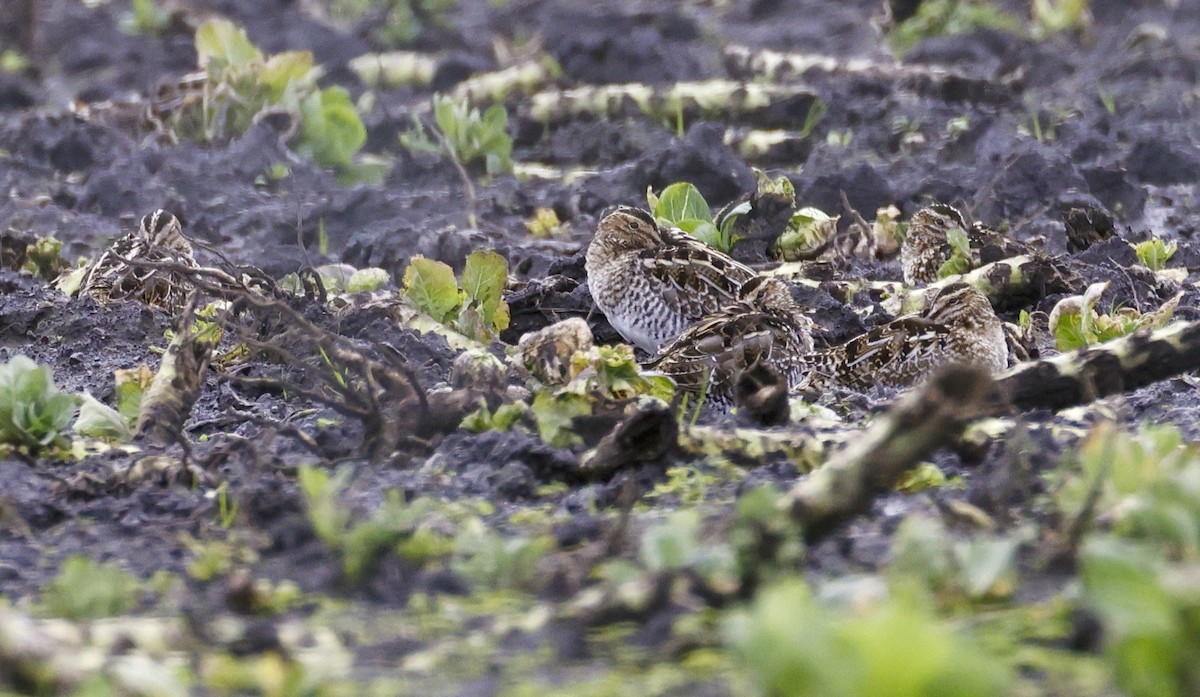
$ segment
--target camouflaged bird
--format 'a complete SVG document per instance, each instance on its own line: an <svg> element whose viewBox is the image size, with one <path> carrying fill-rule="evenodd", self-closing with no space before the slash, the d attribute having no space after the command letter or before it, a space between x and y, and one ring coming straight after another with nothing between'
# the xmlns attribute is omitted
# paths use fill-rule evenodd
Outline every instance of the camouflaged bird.
<svg viewBox="0 0 1200 697"><path fill-rule="evenodd" d="M1008 345L1003 323L997 318L987 297L973 286L960 282L927 292L925 308L921 313L899 317L843 344L827 350L811 354L803 359L801 389L818 389L830 383L862 390L877 384L892 386L908 386L919 382L941 365L955 363L979 365L994 371L1004 370L1008 363Z"/></svg>
<svg viewBox="0 0 1200 697"><path fill-rule="evenodd" d="M725 409L733 402L734 384L739 373L757 365L771 366L779 370L791 385L799 383L803 357L811 353L813 346L812 332L813 324L793 298L786 283L780 279L757 276L740 286L736 299L683 332L680 336L662 347L661 355L645 367L669 375L683 391Z"/></svg>
<svg viewBox="0 0 1200 697"><path fill-rule="evenodd" d="M932 283L939 279L938 271L953 255L954 250L947 235L956 229L965 233L971 249L971 267L1028 252L1029 247L1008 239L999 233L977 222L968 224L959 210L947 204L935 203L916 212L909 222L906 235L901 246L901 261L904 279L907 284Z"/></svg>
<svg viewBox="0 0 1200 697"><path fill-rule="evenodd" d="M86 267L76 295L91 297L102 303L114 300L136 300L177 312L183 308L193 287L176 273L167 269L136 265L128 262L144 262L158 264L174 264L195 268L192 245L183 234L181 223L175 215L161 209L142 217L138 230L116 240L108 250Z"/></svg>
<svg viewBox="0 0 1200 697"><path fill-rule="evenodd" d="M649 213L632 207L621 207L602 219L586 253L586 269L590 289L596 305L625 340L650 353L657 352L661 344L676 337L691 325L735 299L738 289L757 274L753 270L678 229L659 226Z"/></svg>

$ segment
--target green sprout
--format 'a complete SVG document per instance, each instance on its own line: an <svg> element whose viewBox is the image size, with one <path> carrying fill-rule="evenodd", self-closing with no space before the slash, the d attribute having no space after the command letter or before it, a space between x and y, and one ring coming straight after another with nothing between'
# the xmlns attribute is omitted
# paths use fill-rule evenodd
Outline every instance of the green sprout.
<svg viewBox="0 0 1200 697"><path fill-rule="evenodd" d="M731 239L732 219L728 220L724 230L716 225L710 206L696 187L689 182L676 182L664 188L660 194L655 195L652 190L647 189L647 199L651 213L660 224L681 229L707 244L724 252L728 252L736 241Z"/></svg>
<svg viewBox="0 0 1200 697"><path fill-rule="evenodd" d="M1156 272L1162 270L1176 252L1178 247L1176 241L1166 242L1156 237L1133 245L1135 252L1142 264L1151 270Z"/></svg>
<svg viewBox="0 0 1200 697"><path fill-rule="evenodd" d="M121 18L121 29L127 33L137 35L157 36L163 33L171 23L171 12L159 6L158 0L131 0L130 11Z"/></svg>
<svg viewBox="0 0 1200 697"><path fill-rule="evenodd" d="M1124 336L1144 328L1160 328L1169 321L1183 296L1182 291L1162 304L1158 309L1144 313L1130 307L1123 307L1106 314L1098 313L1095 308L1097 301L1108 286L1108 281L1091 285L1083 295L1070 296L1059 301L1052 310L1048 319L1049 329L1059 350L1067 351L1102 343Z"/></svg>
<svg viewBox="0 0 1200 697"><path fill-rule="evenodd" d="M1090 0L1031 0L1031 12L1033 23L1033 35L1037 38L1043 38L1064 31L1077 31L1085 29L1091 25Z"/></svg>
<svg viewBox="0 0 1200 697"><path fill-rule="evenodd" d="M64 434L77 410L79 399L73 395L60 391L54 386L51 369L38 364L24 355L18 355L0 367L0 442L22 447L34 453L65 444Z"/></svg>
<svg viewBox="0 0 1200 697"><path fill-rule="evenodd" d="M533 216L524 222L525 227L534 237L543 238L551 238L563 232L565 228L553 208L539 207L534 212Z"/></svg>
<svg viewBox="0 0 1200 697"><path fill-rule="evenodd" d="M937 273L939 278L945 278L952 275L968 273L973 267L972 256L968 232L956 226L946 231L946 239L952 250L951 255L939 268Z"/></svg>
<svg viewBox="0 0 1200 697"><path fill-rule="evenodd" d="M328 4L330 17L347 26L359 25L369 18L370 36L380 45L387 48L394 48L410 44L431 28L445 24L444 14L456 4L457 0L388 0L384 2L377 0L333 0Z"/></svg>
<svg viewBox="0 0 1200 697"><path fill-rule="evenodd" d="M748 608L730 613L723 622L725 642L743 659L765 695L783 697L787 695L833 696L864 695L969 697L1008 695L1013 675L1002 659L986 652L964 630L935 617L926 599L914 593L899 593L874 603L863 602L852 612L837 612L817 598L802 580L788 579L762 589Z"/></svg>
<svg viewBox="0 0 1200 697"><path fill-rule="evenodd" d="M43 593L42 600L46 613L52 616L76 620L110 617L123 614L133 609L142 593L137 581L129 572L114 566L96 562L86 557L74 556L64 562L55 578Z"/></svg>
<svg viewBox="0 0 1200 697"><path fill-rule="evenodd" d="M333 169L346 181L377 179L383 174L378 166L355 163L355 156L365 143L367 134L356 107L345 90L336 86L322 89L316 84L320 69L315 65L311 51L289 51L266 57L248 38L243 29L226 20L212 19L200 26L195 33L195 45L200 65L205 71L203 98L186 100L170 117L169 126L177 134L207 142L227 139L243 133L266 111L284 111L299 122L295 145L297 152L311 158L321 166Z"/></svg>
<svg viewBox="0 0 1200 697"><path fill-rule="evenodd" d="M995 29L1021 35L1025 29L1021 19L988 2L976 2L968 0L927 0L920 4L915 14L899 24L888 33L886 40L895 53L901 56L922 40L929 37L961 34L983 28Z"/></svg>
<svg viewBox="0 0 1200 697"><path fill-rule="evenodd" d="M401 144L413 151L444 151L463 167L470 167L482 164L487 175L511 172L513 168L512 155L512 138L507 134L508 117L506 109L500 104L493 105L481 113L478 108L471 107L465 99L458 99L440 94L433 97L433 108L438 144L432 143L417 122L414 129L400 136Z"/></svg>
<svg viewBox="0 0 1200 697"><path fill-rule="evenodd" d="M799 132L801 138L806 138L811 135L817 126L826 114L828 110L828 104L823 100L818 98L811 103L809 109L806 114L805 120Z"/></svg>

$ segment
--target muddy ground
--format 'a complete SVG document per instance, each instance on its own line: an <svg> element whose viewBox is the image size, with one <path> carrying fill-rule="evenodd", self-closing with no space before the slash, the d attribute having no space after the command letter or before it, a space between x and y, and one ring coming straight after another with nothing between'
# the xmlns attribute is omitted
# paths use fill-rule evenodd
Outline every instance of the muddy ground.
<svg viewBox="0 0 1200 697"><path fill-rule="evenodd" d="M694 182L715 208L754 188L751 164L792 179L800 202L849 219L842 198L867 218L891 203L908 215L931 199L959 204L970 216L1071 259L1083 281L1113 280L1101 304L1151 310L1182 289L1178 318L1196 319L1200 159L1200 4L1094 0L1092 27L1035 41L995 30L926 38L904 57L903 65L945 68L961 78L957 86L872 72L813 72L804 80L829 108L806 140L764 162L749 162L721 140L738 119L664 123L642 117L570 119L547 127L522 115L522 97L509 100L516 161L589 171L572 179L501 176L475 181L477 226L469 227L463 182L448 160L402 149L397 138L434 91L498 66L491 41L537 38L562 68L561 86L641 81L653 85L731 76L722 52L727 44L890 62L876 25L877 1L773 0L742 3L461 2L452 4L412 45L444 59L433 86L380 91L365 114L370 151L395 161L383 185L339 185L335 175L293 155L266 124L218 148L134 135L65 114L65 104L143 94L195 67L196 56L186 23L159 36L129 35L118 27L129 3L39 2L29 70L0 74L0 230L62 239L67 261L94 256L145 213L163 206L179 213L189 234L233 260L281 276L304 265L337 262L386 268L398 283L410 257L420 253L460 268L468 251L489 246L505 256L517 281L562 274L560 290L547 296L513 295L514 326L504 341L568 316L587 317L599 340L617 338L590 304L580 257L602 212L616 204L644 204L646 189L684 180ZM135 457L117 451L74 463L12 456L0 462L5 529L0 534L0 595L31 609L65 558L77 553L127 569L142 580L163 569L182 578L169 593L147 593L142 609L195 616L235 614L226 591L235 568L272 581L292 580L309 596L282 616L332 626L354 660L347 676L363 682L399 675L438 694L492 694L527 679L557 684L602 674L624 658L593 626L567 619L529 630L513 625L476 652L453 643L488 626L494 607L438 625L424 605L420 632L404 624L415 598L468 598L473 585L454 567L387 557L358 583L346 583L337 557L315 536L294 478L297 465L352 466L343 504L357 516L377 508L388 490L454 507L447 526L475 516L500 535L543 533L551 549L525 600L565 603L593 582L579 558L597 551L634 557L637 543L611 544L697 497L717 527L737 492L762 483L787 487L798 475L784 457L734 467L672 453L599 482L557 481L580 457L522 432L454 432L384 468L355 456L358 430L293 395L234 387L212 372L189 421L190 460L212 469L208 485L152 480L116 485L110 475ZM0 360L22 353L52 368L59 387L113 401L113 370L157 365L172 319L154 308L65 298L41 279L10 269L0 272ZM1012 485L1012 461L1022 461L1031 488L1068 445L1034 434L1013 448L1001 441L973 462L942 451L933 460L963 485L883 498L865 515L810 550L802 566L812 579L876 571L888 556L890 535L904 515L965 499L1005 521L1030 512L1028 489ZM262 50L311 49L330 83L365 92L346 62L379 46L368 21L341 25L305 2L180 2L191 14L220 14L241 23ZM429 388L445 380L456 353L444 341L377 317L355 322L319 321L368 346L385 341L400 349ZM1169 422L1200 438L1200 404L1191 381L1181 377L1105 403L1120 423ZM622 635L658 659L687 654L672 639L671 622L688 610L672 606L633 620ZM1114 217L1120 237L1081 251L1068 247L1063 217L1070 208L1102 209ZM1154 235L1179 243L1170 267L1189 271L1183 283L1149 275L1126 244ZM220 541L245 552L211 579L188 573L199 544ZM321 442L326 457L244 418L244 413L292 423ZM550 240L531 237L524 224L540 206L554 209L567 228ZM898 259L839 268L841 278L900 279ZM231 526L222 527L214 487L222 481L239 508ZM738 677L704 674L703 694L738 693ZM804 112L779 115L767 126L797 129ZM641 499L628 532L620 512L629 496ZM291 172L277 181L262 175L281 161ZM827 325L831 338L851 334L857 326ZM329 241L326 255L316 249L321 225ZM1049 571L1028 587L1053 587ZM1034 412L1030 424L1048 423L1054 415Z"/></svg>

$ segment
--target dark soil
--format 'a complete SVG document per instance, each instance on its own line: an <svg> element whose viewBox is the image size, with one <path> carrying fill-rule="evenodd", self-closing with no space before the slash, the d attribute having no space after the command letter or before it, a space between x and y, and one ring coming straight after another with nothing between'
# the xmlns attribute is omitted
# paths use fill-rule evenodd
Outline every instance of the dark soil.
<svg viewBox="0 0 1200 697"><path fill-rule="evenodd" d="M406 87L379 96L363 117L372 134L367 148L396 162L383 185L342 186L334 175L292 154L267 122L219 148L132 135L66 114L64 104L142 94L196 67L186 22L160 37L124 34L117 25L130 3L118 0L90 8L72 0L39 1L29 71L0 76L0 228L63 240L65 259L96 255L147 211L163 207L179 212L187 233L237 263L258 266L276 278L306 265L336 262L385 268L398 283L410 258L418 253L460 267L469 251L489 246L504 254L520 282L560 275L552 287L530 285L511 294L514 322L504 341L571 315L588 318L599 341L617 340L587 294L581 256L603 211L616 204L644 205L646 189L684 180L695 183L715 209L754 188L751 166L722 142L726 123L692 121L683 132L638 116L617 121L577 119L546 128L523 117L520 97L509 103L518 161L593 172L570 180L502 177L476 181L478 226L468 227L465 187L451 162L405 151L395 137L427 103L430 91ZM1083 282L1113 281L1100 306L1153 309L1182 289L1178 318L1197 319L1200 146L1200 4L1093 0L1093 28L1036 42L989 30L922 41L903 65L946 68L962 81L921 84L880 73L812 73L805 80L829 107L800 154L766 168L793 179L800 202L849 219L843 200L869 220L877 209L895 203L907 216L931 199L960 205L971 217L1068 257ZM33 602L66 557L79 553L124 567L143 579L163 569L185 577L186 606L201 613L226 613L223 581L190 578L191 540L237 539L253 549L252 574L357 603L352 616L403 611L414 594L455 596L471 589L461 576L388 556L360 585L341 581L338 559L313 535L294 469L321 460L293 439L237 417L239 413L286 421L317 438L328 459L356 468L344 500L356 516L372 511L388 491L481 508L489 527L508 535L524 510L545 514L555 546L540 599L564 600L585 583L571 554L615 536L623 501L663 487L669 470L693 464L713 482L709 501L724 501L758 483L787 487L798 475L785 460L753 463L734 474L672 454L591 484L565 477L580 457L523 432L450 432L406 462L374 467L356 454L360 431L298 397L238 387L211 373L190 419L188 461L208 469L209 485L157 478L129 482L112 475L142 457L116 451L72 463L14 456L0 462L5 529L0 534L0 595ZM495 66L492 38L538 37L563 69L563 86L641 81L654 85L729 76L721 52L726 44L888 61L890 54L869 19L880 3L813 0L741 3L462 1L417 42L447 60L442 85ZM22 353L52 368L59 387L114 402L113 370L157 365L172 318L145 306L70 299L25 272L0 272L0 360ZM872 571L887 558L890 535L905 512L963 498L1004 520L1029 506L1037 472L1054 465L1067 445L1037 434L1018 447L1029 480L1013 485L1013 445L1001 443L967 461L949 452L933 458L946 472L965 476L966 489L886 496L869 513L808 552L807 571L815 576ZM367 26L342 27L289 0L179 2L192 13L225 15L243 25L262 50L311 49L330 83L363 93L346 61L377 47ZM490 665L558 653L535 664L551 677L606 661L576 619L503 636ZM400 349L429 389L446 380L455 352L437 335L422 336L383 318L339 321L329 316L318 322L370 347L386 342ZM1105 402L1122 423L1169 422L1200 438L1200 402L1191 379L1180 378ZM420 634L376 635L355 647L355 676L372 679L432 645ZM1064 218L1072 208L1098 209L1114 216L1119 239L1069 249ZM1152 235L1180 244L1170 266L1189 270L1181 284L1146 272L1125 244ZM443 668L440 693L495 694L497 676ZM670 638L670 620L685 608L671 607L640 623L632 641L658 648ZM540 207L553 208L568 227L551 241L534 239L523 224ZM858 319L823 296L826 329L834 339L859 330ZM835 272L842 278L900 279L899 262L894 259ZM220 527L213 489L223 481L241 508L232 530ZM679 505L680 493L668 487L635 510L662 511ZM291 170L282 180L263 177L278 162ZM1032 426L1053 421L1052 413L1028 414ZM320 226L328 237L328 254L316 250ZM1035 305L1047 311L1060 296L1048 296ZM176 460L185 455L175 446L161 451ZM644 524L635 515L629 545Z"/></svg>

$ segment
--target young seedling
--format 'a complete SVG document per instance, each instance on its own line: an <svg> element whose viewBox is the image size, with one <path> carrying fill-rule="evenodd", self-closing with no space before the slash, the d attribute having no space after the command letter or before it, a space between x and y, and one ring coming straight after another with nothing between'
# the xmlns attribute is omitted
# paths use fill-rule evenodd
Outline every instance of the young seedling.
<svg viewBox="0 0 1200 697"><path fill-rule="evenodd" d="M1182 291L1152 312L1142 313L1133 308L1125 307L1107 314L1100 314L1095 309L1095 305L1108 286L1108 281L1090 285L1083 295L1070 296L1059 301L1051 311L1048 320L1049 330L1059 350L1067 351L1102 343L1127 335L1142 328L1160 328L1169 321L1183 296Z"/></svg>
<svg viewBox="0 0 1200 697"><path fill-rule="evenodd" d="M1167 263L1177 251L1177 242L1165 242L1160 238L1155 237L1134 245L1134 250L1141 263L1152 271L1156 272L1165 268Z"/></svg>
<svg viewBox="0 0 1200 697"><path fill-rule="evenodd" d="M33 454L66 444L65 433L78 408L79 398L55 388L50 368L41 366L23 355L18 355L0 367L0 442L20 447Z"/></svg>
<svg viewBox="0 0 1200 697"><path fill-rule="evenodd" d="M477 341L489 341L509 326L509 307L502 297L507 278L507 262L495 251L476 251L469 254L460 280L456 279L452 270L447 264L418 255L412 258L403 278L404 293L418 309L437 321Z"/></svg>

